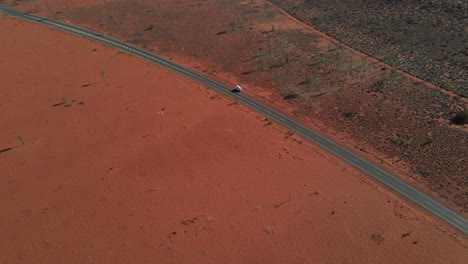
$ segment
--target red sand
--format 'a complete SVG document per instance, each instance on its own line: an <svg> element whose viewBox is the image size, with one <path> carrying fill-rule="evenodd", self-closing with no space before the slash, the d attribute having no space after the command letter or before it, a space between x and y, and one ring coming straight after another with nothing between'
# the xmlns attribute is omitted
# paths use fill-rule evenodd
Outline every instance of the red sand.
<svg viewBox="0 0 468 264"><path fill-rule="evenodd" d="M224 82L241 83L245 91L261 101L265 101L322 133L339 140L342 144L386 168L404 180L465 216L468 216L468 198L466 194L468 163L463 162L468 150L464 146L468 126L462 127L451 125L450 120L456 112L467 108L464 100L444 93L440 89L418 79L411 78L392 66L381 63L374 65L377 61L335 40L292 17L264 0L245 1L191 0L178 1L168 0L111 1L93 0L56 0L10 1L4 2L24 11L90 28L156 52L191 68L220 79ZM306 86L304 81L314 76L319 80ZM297 99L285 99L286 95L299 94ZM339 48L331 53L332 47ZM284 65L286 57L291 58ZM150 24L155 28L148 30Z"/></svg>
<svg viewBox="0 0 468 264"><path fill-rule="evenodd" d="M41 26L0 16L0 71L3 75L0 90L0 149L18 146L0 154L0 263L464 263L468 257L466 238L451 232L443 222L433 220L373 183L357 171L314 145L304 143L296 136L285 139L285 131L275 125L268 125L254 112L219 96L205 87L158 68L139 59L93 42ZM51 106L65 101L72 106ZM24 145L17 139L22 136Z"/></svg>

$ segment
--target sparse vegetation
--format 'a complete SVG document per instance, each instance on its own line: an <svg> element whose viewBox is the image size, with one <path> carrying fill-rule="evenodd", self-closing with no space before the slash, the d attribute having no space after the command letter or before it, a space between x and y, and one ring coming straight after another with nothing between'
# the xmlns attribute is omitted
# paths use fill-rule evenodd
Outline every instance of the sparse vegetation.
<svg viewBox="0 0 468 264"><path fill-rule="evenodd" d="M461 112L457 112L455 115L451 120L453 124L459 125L463 125L468 123L468 111L459 111Z"/></svg>
<svg viewBox="0 0 468 264"><path fill-rule="evenodd" d="M296 94L289 94L285 96L284 99L287 100L294 99L298 97L298 95Z"/></svg>
<svg viewBox="0 0 468 264"><path fill-rule="evenodd" d="M63 98L62 99L62 104L66 107L70 107L72 105L71 102L69 102L65 97Z"/></svg>
<svg viewBox="0 0 468 264"><path fill-rule="evenodd" d="M284 140L288 139L295 134L294 133L293 131L289 131L286 133L285 134Z"/></svg>
<svg viewBox="0 0 468 264"><path fill-rule="evenodd" d="M344 112L343 115L343 116L347 118L351 118L355 116L355 113L351 111L346 111L348 112Z"/></svg>
<svg viewBox="0 0 468 264"><path fill-rule="evenodd" d="M230 32L234 32L236 28L237 24L237 23L236 21L232 21L228 23L229 30Z"/></svg>
<svg viewBox="0 0 468 264"><path fill-rule="evenodd" d="M67 18L70 18L72 11L72 9L70 5L68 4L70 3L66 3L65 12L66 10Z"/></svg>
<svg viewBox="0 0 468 264"><path fill-rule="evenodd" d="M108 84L105 78L105 74L104 70L100 70L100 73L101 77L103 80L106 86L108 85Z"/></svg>
<svg viewBox="0 0 468 264"><path fill-rule="evenodd" d="M315 77L311 76L307 76L305 80L305 84L311 84L316 82L317 80Z"/></svg>
<svg viewBox="0 0 468 264"><path fill-rule="evenodd" d="M53 17L55 17L55 15L56 15L54 10L50 5L48 0L45 0L45 2L46 8L49 14Z"/></svg>
<svg viewBox="0 0 468 264"><path fill-rule="evenodd" d="M113 30L115 26L116 28L117 23L114 18L113 16L106 16L107 26L108 33L111 35L113 34Z"/></svg>
<svg viewBox="0 0 468 264"><path fill-rule="evenodd" d="M408 237L411 233L412 232L407 232L402 234L402 238L404 238Z"/></svg>
<svg viewBox="0 0 468 264"><path fill-rule="evenodd" d="M468 2L439 0L425 1L399 1L377 0L370 5L365 0L306 0L297 1L289 0L270 0L303 21L307 21L320 30L357 49L363 51L419 77L465 97L468 97L468 83L466 63L466 44L462 33L466 27L466 10L468 10ZM310 12L311 8L315 12Z"/></svg>
<svg viewBox="0 0 468 264"><path fill-rule="evenodd" d="M25 144L22 136L20 135L19 134L18 139L23 146Z"/></svg>
<svg viewBox="0 0 468 264"><path fill-rule="evenodd" d="M385 240L383 236L383 233L379 231L376 232L372 234L371 233L370 239L375 242L379 245Z"/></svg>
<svg viewBox="0 0 468 264"><path fill-rule="evenodd" d="M150 25L146 28L145 27L144 31L148 31L153 29L154 27L152 24Z"/></svg>

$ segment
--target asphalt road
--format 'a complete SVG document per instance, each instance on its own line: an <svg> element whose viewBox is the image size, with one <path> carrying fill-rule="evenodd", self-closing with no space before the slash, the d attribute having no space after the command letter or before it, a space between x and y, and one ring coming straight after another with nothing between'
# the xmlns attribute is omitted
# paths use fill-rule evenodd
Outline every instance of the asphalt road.
<svg viewBox="0 0 468 264"><path fill-rule="evenodd" d="M347 150L336 143L268 107L241 93L235 93L231 92L232 87L227 87L221 84L168 60L142 49L118 40L105 36L102 34L78 27L54 21L30 14L24 13L8 8L0 6L0 12L7 15L32 21L94 40L145 59L153 63L186 77L204 84L220 93L232 98L254 109L270 119L275 121L326 149L395 190L414 202L446 221L466 234L468 234L468 221L463 217L419 191L363 158Z"/></svg>

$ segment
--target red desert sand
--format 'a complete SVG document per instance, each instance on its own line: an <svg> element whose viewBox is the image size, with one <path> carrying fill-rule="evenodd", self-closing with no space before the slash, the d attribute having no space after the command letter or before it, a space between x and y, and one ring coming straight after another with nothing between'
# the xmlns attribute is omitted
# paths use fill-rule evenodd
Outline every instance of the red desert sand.
<svg viewBox="0 0 468 264"><path fill-rule="evenodd" d="M0 97L0 150L0 263L464 263L468 257L466 237L452 231L447 225L427 214L423 210L381 187L360 172L318 147L265 120L255 112L194 82L115 49L43 26L0 16L0 70L1 74Z"/></svg>

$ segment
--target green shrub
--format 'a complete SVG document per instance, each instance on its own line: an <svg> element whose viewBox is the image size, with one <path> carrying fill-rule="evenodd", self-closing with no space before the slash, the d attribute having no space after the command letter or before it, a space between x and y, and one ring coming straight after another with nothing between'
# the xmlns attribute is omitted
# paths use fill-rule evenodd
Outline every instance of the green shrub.
<svg viewBox="0 0 468 264"><path fill-rule="evenodd" d="M289 94L285 96L284 99L287 100L294 99L298 97L298 95L296 94Z"/></svg>
<svg viewBox="0 0 468 264"><path fill-rule="evenodd" d="M457 113L456 114L452 119L452 123L459 125L463 125L468 123L468 112L466 111L461 111Z"/></svg>
<svg viewBox="0 0 468 264"><path fill-rule="evenodd" d="M310 84L316 82L316 78L312 76L308 76L307 78L306 76L305 82L306 84Z"/></svg>

